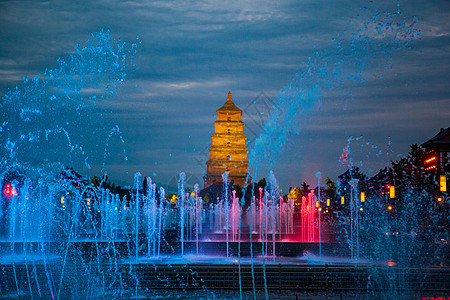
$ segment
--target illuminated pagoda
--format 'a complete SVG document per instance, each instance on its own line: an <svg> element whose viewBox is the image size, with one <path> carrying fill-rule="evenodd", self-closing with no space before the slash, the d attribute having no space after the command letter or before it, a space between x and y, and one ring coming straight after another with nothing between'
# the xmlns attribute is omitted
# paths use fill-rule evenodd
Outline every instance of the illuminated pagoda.
<svg viewBox="0 0 450 300"><path fill-rule="evenodd" d="M247 158L248 150L246 146L246 136L243 131L245 125L242 121L242 111L233 103L232 99L231 92L228 92L227 102L222 107L217 110L217 121L214 122L215 131L212 135L212 146L209 148L210 158L206 163L207 167L207 174L204 178L206 188L213 184L222 182L222 175L225 171L229 172L229 180L242 187L245 186L248 173L248 162Z"/></svg>

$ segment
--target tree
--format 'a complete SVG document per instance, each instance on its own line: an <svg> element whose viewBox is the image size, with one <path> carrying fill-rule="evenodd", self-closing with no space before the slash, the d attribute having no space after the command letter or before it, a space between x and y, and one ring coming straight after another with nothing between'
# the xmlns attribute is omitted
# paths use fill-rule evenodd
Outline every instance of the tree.
<svg viewBox="0 0 450 300"><path fill-rule="evenodd" d="M304 195L302 191L299 186L297 186L292 189L291 190L288 195L293 201L294 205L298 206L301 205L302 197Z"/></svg>
<svg viewBox="0 0 450 300"><path fill-rule="evenodd" d="M257 189L262 188L264 189L267 185L267 183L265 178L263 178L259 180L257 184Z"/></svg>
<svg viewBox="0 0 450 300"><path fill-rule="evenodd" d="M307 185L306 182L303 182L300 188L301 188L301 190L304 196L307 196L309 194L310 190L308 183Z"/></svg>
<svg viewBox="0 0 450 300"><path fill-rule="evenodd" d="M330 197L335 197L336 193L336 185L328 176L325 181L325 183L327 187L326 192L327 190L327 195Z"/></svg>

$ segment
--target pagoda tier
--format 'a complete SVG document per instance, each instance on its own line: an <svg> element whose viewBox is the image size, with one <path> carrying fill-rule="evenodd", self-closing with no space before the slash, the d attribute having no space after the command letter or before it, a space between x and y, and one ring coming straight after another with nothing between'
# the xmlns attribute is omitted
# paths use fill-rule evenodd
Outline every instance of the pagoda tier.
<svg viewBox="0 0 450 300"><path fill-rule="evenodd" d="M248 150L245 145L247 136L243 133L245 124L241 121L242 116L242 112L232 101L231 92L229 92L226 103L216 111L218 120L214 123L215 131L211 136L212 140L212 145L209 149L210 154L210 158L207 162L207 174L205 177L205 188L213 184L222 182L222 174L227 171L229 172L228 179L241 187L245 186L248 175L248 163L247 158Z"/></svg>

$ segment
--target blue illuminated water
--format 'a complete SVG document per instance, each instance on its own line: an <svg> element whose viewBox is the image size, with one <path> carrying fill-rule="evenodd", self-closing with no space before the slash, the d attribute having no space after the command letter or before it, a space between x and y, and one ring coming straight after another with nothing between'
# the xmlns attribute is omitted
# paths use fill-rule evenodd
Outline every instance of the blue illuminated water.
<svg viewBox="0 0 450 300"><path fill-rule="evenodd" d="M292 199L283 200L274 174L270 171L289 135L300 133L299 118L313 112L321 105L323 92L344 86L348 83L364 84L364 68L385 67L385 63L379 64L380 55L387 62L393 51L405 50L419 33L415 26L417 20L407 21L400 12L375 14L366 11L367 22L360 15L356 31L335 37L333 45L323 50L315 49L302 68L281 91L277 99L277 108L250 153L251 166L255 169L253 178L258 178L257 170L267 176L269 185L259 191L260 197L253 198L249 207L232 192L228 184L223 185L222 199L208 207L202 202L197 186L192 194L187 193L184 173L179 174L177 202L166 201L165 191L137 172L129 191L119 194L81 176L66 167L81 161L89 167L92 162L107 164L108 148L113 136L120 136L120 129L97 112L108 107L108 102L127 81L131 73L138 43L128 44L112 39L108 31L95 32L83 46L78 45L64 58L59 59L56 66L31 79L25 78L22 84L3 96L1 104L2 123L0 127L1 183L10 182L15 188L18 195L2 197L0 216L1 252L0 262L10 277L3 280L1 288L16 296L60 298L135 297L149 292L140 290L145 283L140 274L140 264L148 264L157 272L158 264L239 264L239 296L243 298L241 265L251 264L253 296L256 300L254 265L263 265L264 298L269 298L267 265L320 265L331 264L385 266L392 262L404 266L421 265L422 247L432 247L429 237L436 233L436 225L421 233L423 214L433 214L428 205L430 196L412 184L402 182L404 206L395 218L385 207L384 198L377 195L367 196L365 204L359 201L358 181L353 177L350 186L350 212L341 214L333 226L321 221L321 212L317 210L319 236L318 251L315 243L298 242L294 247L305 247L304 252L287 257L278 254L277 245L294 241L300 228L294 223L295 208ZM332 227L337 251L322 245L324 230ZM182 279L172 283L162 272L157 281L167 282L167 289L182 286ZM321 173L317 172L319 206L323 208ZM206 253L206 245L215 248L217 253ZM104 141L105 146L98 147L98 140ZM348 155L347 166L353 168ZM222 178L227 182L228 172ZM249 249L242 250L250 242Z"/></svg>

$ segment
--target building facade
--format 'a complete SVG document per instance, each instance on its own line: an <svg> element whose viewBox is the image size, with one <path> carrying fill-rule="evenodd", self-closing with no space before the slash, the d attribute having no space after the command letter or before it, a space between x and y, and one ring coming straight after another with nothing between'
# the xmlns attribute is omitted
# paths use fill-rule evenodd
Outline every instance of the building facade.
<svg viewBox="0 0 450 300"><path fill-rule="evenodd" d="M441 201L447 197L448 197L448 191L447 187L450 176L450 127L446 128L441 128L440 132L432 138L426 142L421 145L425 151L424 159L423 163L425 171L436 175L439 182L439 188L438 201Z"/></svg>
<svg viewBox="0 0 450 300"><path fill-rule="evenodd" d="M445 129L441 128L440 132L432 138L426 142L421 145L425 149L424 163L424 167L425 171L435 172L440 175L445 175L450 173L450 127Z"/></svg>
<svg viewBox="0 0 450 300"><path fill-rule="evenodd" d="M214 124L215 131L212 135L212 146L209 148L210 158L206 163L207 167L207 173L205 177L205 189L213 184L222 182L222 176L227 170L229 173L228 180L242 187L246 185L248 178L248 162L247 158L248 150L246 146L246 136L243 131L245 125L242 121L242 111L233 102L231 92L229 92L226 103L216 111L217 115L217 120Z"/></svg>

